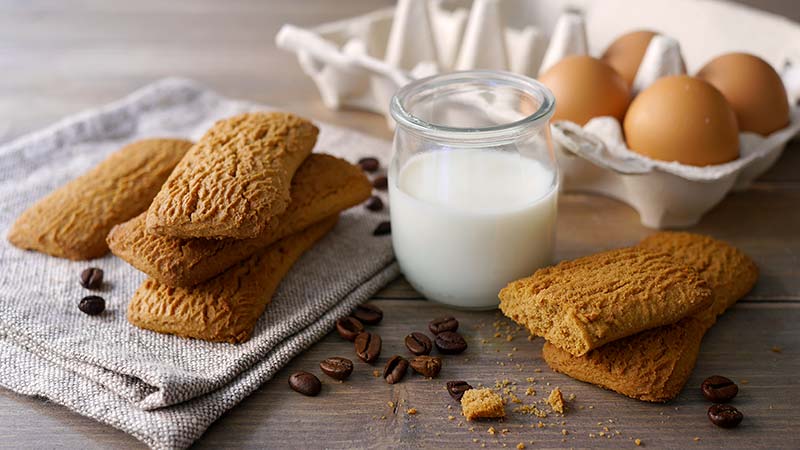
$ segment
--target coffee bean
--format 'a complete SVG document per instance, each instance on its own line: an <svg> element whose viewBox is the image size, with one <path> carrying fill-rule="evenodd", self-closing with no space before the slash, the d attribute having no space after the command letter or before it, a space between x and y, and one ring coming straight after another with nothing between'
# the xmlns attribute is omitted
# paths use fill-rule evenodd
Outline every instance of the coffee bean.
<svg viewBox="0 0 800 450"><path fill-rule="evenodd" d="M336 380L343 380L349 377L353 370L353 363L348 359L340 357L330 357L320 362L320 369L327 375Z"/></svg>
<svg viewBox="0 0 800 450"><path fill-rule="evenodd" d="M406 359L398 355L393 355L387 362L383 371L383 377L388 384L394 384L402 380L406 374L409 364Z"/></svg>
<svg viewBox="0 0 800 450"><path fill-rule="evenodd" d="M739 425L743 418L743 414L731 405L725 404L713 404L708 410L708 418L716 425L725 428L733 428Z"/></svg>
<svg viewBox="0 0 800 450"><path fill-rule="evenodd" d="M429 330L435 335L445 331L456 331L459 325L458 321L452 316L448 316L444 317L438 318L429 322Z"/></svg>
<svg viewBox="0 0 800 450"><path fill-rule="evenodd" d="M92 316L99 315L104 311L105 307L105 301L102 297L94 295L90 295L92 296L87 296L81 299L79 303L79 309L86 314Z"/></svg>
<svg viewBox="0 0 800 450"><path fill-rule="evenodd" d="M415 355L426 355L430 354L433 345L430 339L425 334L418 332L413 332L405 337L405 345L410 352Z"/></svg>
<svg viewBox="0 0 800 450"><path fill-rule="evenodd" d="M446 384L448 392L451 396L455 400L460 402L463 395L467 390L473 389L474 388L465 381L457 381L448 381Z"/></svg>
<svg viewBox="0 0 800 450"><path fill-rule="evenodd" d="M95 267L91 267L84 270L80 275L80 283L83 287L88 289L93 290L100 288L102 284L104 275L103 270Z"/></svg>
<svg viewBox="0 0 800 450"><path fill-rule="evenodd" d="M708 378L702 382L701 389L703 396L710 401L716 403L724 403L729 401L737 395L738 391L738 386L731 380L722 376L715 375Z"/></svg>
<svg viewBox="0 0 800 450"><path fill-rule="evenodd" d="M391 234L391 222L387 221L384 221L379 223L377 227L374 229L373 234L375 236L381 236Z"/></svg>
<svg viewBox="0 0 800 450"><path fill-rule="evenodd" d="M438 375L442 366L442 360L440 357L423 355L421 356L416 356L410 360L410 365L414 371L426 377L432 378Z"/></svg>
<svg viewBox="0 0 800 450"><path fill-rule="evenodd" d="M291 375L288 382L291 388L297 392L307 396L317 396L321 390L321 381L314 375L304 371L300 371Z"/></svg>
<svg viewBox="0 0 800 450"><path fill-rule="evenodd" d="M360 332L364 331L364 325L357 319L351 316L347 316L337 320L336 325L336 329L339 335L344 339L350 341L354 341Z"/></svg>
<svg viewBox="0 0 800 450"><path fill-rule="evenodd" d="M388 179L385 175L382 175L375 177L373 181L372 182L373 187L378 190L386 190L388 187Z"/></svg>
<svg viewBox="0 0 800 450"><path fill-rule="evenodd" d="M380 166L379 162L376 158L372 157L367 157L359 159L358 164L363 171L370 172L374 172L378 170Z"/></svg>
<svg viewBox="0 0 800 450"><path fill-rule="evenodd" d="M379 335L365 331L359 334L356 339L354 345L357 356L363 361L369 363L373 362L379 357L382 345L382 341Z"/></svg>
<svg viewBox="0 0 800 450"><path fill-rule="evenodd" d="M436 335L435 340L435 345L440 352L446 354L458 354L466 350L467 344L463 337L458 333L450 331L445 331Z"/></svg>
<svg viewBox="0 0 800 450"><path fill-rule="evenodd" d="M365 204L366 208L371 211L381 211L384 206L383 202L380 197L376 196L371 196Z"/></svg>
<svg viewBox="0 0 800 450"><path fill-rule="evenodd" d="M378 324L383 318L383 313L381 309L373 305L369 304L362 304L358 305L352 314L358 320L365 324L372 325Z"/></svg>

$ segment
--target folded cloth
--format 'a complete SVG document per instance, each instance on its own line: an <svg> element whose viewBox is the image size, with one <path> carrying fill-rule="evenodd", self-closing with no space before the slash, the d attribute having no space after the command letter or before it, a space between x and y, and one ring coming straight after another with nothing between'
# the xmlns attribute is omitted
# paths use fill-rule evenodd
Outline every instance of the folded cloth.
<svg viewBox="0 0 800 450"><path fill-rule="evenodd" d="M374 237L371 231L388 215L354 208L342 214L337 226L296 263L279 287L248 342L236 345L185 339L138 329L126 321L127 303L146 276L112 255L88 263L68 261L17 249L4 239L12 223L25 208L67 181L80 175L113 151L134 140L158 136L197 139L215 120L245 111L272 109L261 105L227 99L189 80L166 79L148 86L115 103L64 120L51 127L0 147L0 304L0 386L27 395L41 396L133 435L153 448L184 448L197 439L211 423L270 378L292 358L329 332L335 321L399 275L388 236ZM315 150L355 161L364 156L377 156L384 164L388 164L389 143L330 125L318 124L322 132ZM85 315L76 308L80 298L93 293L78 285L80 271L91 265L105 270L105 283L99 294L107 300L106 312L94 317Z"/></svg>

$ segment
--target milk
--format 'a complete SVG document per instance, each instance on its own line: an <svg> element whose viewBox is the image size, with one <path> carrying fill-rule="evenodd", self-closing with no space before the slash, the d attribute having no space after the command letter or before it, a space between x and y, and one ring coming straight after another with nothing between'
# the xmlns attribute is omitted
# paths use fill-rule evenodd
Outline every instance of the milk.
<svg viewBox="0 0 800 450"><path fill-rule="evenodd" d="M499 290L511 281L532 274L536 269L550 264L553 253L558 188L554 171L537 161L523 157L517 153L476 149L459 149L421 153L411 157L402 168L392 167L389 178L393 246L400 265L408 281L429 299L459 307L473 309L487 309L497 307Z"/></svg>

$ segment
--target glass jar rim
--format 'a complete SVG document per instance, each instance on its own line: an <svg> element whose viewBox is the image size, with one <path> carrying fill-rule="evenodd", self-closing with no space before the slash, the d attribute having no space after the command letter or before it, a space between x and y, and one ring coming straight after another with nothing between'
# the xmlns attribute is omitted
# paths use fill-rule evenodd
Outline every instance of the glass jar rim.
<svg viewBox="0 0 800 450"><path fill-rule="evenodd" d="M504 140L522 134L531 126L548 120L552 117L555 107L555 99L549 89L535 79L505 71L487 70L471 70L439 74L416 80L400 88L393 96L390 105L390 113L399 126L428 135L434 134L442 139L467 140ZM430 88L431 83L441 86L477 81L515 88L521 91L538 93L542 100L537 110L531 114L516 121L485 127L457 127L434 124L419 118L408 111L404 105L409 99Z"/></svg>

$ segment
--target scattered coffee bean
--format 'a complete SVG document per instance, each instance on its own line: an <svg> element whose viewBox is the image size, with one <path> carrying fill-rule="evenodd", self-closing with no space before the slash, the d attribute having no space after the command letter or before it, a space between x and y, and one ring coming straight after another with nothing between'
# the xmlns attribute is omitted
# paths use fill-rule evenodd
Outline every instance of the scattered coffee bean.
<svg viewBox="0 0 800 450"><path fill-rule="evenodd" d="M321 390L321 381L314 375L304 371L300 371L291 375L288 382L291 388L297 392L307 396L317 396Z"/></svg>
<svg viewBox="0 0 800 450"><path fill-rule="evenodd" d="M87 289L94 290L100 288L102 284L104 275L103 270L95 267L91 267L84 270L80 275L80 283L83 287Z"/></svg>
<svg viewBox="0 0 800 450"><path fill-rule="evenodd" d="M445 331L436 335L434 342L437 348L441 353L448 354L458 354L463 352L467 348L467 344L463 337L456 332L449 331Z"/></svg>
<svg viewBox="0 0 800 450"><path fill-rule="evenodd" d="M380 354L382 343L381 337L379 335L365 331L359 334L356 339L354 345L357 356L364 362L370 363L376 360Z"/></svg>
<svg viewBox="0 0 800 450"><path fill-rule="evenodd" d="M343 380L349 377L353 370L353 363L348 359L340 357L331 357L320 362L320 369L327 375L336 380Z"/></svg>
<svg viewBox="0 0 800 450"><path fill-rule="evenodd" d="M371 211L381 211L384 207L383 202L380 197L376 196L371 196L365 204L366 208Z"/></svg>
<svg viewBox="0 0 800 450"><path fill-rule="evenodd" d="M438 375L442 366L442 361L441 357L421 355L423 356L416 356L410 360L410 365L414 371L426 377L432 378Z"/></svg>
<svg viewBox="0 0 800 450"><path fill-rule="evenodd" d="M102 297L94 295L90 295L92 296L87 296L81 299L79 303L79 309L86 314L93 316L101 314L105 308L105 301Z"/></svg>
<svg viewBox="0 0 800 450"><path fill-rule="evenodd" d="M402 380L406 374L409 364L406 359L398 355L393 355L387 362L383 371L383 377L388 384L394 384Z"/></svg>
<svg viewBox="0 0 800 450"><path fill-rule="evenodd" d="M352 314L358 320L365 324L372 325L378 324L383 318L383 313L381 309L373 305L369 304L362 304L358 305Z"/></svg>
<svg viewBox="0 0 800 450"><path fill-rule="evenodd" d="M455 400L460 402L463 395L467 390L473 389L474 388L465 381L457 381L448 381L446 384L448 392L451 396Z"/></svg>
<svg viewBox="0 0 800 450"><path fill-rule="evenodd" d="M724 403L729 401L735 397L738 393L738 386L731 380L722 376L715 375L708 378L702 382L701 389L703 396L710 401L716 403Z"/></svg>
<svg viewBox="0 0 800 450"><path fill-rule="evenodd" d="M431 352L433 345L430 339L425 334L418 332L413 332L405 337L405 345L410 352L415 355L427 355Z"/></svg>
<svg viewBox="0 0 800 450"><path fill-rule="evenodd" d="M357 319L351 316L338 319L336 323L336 329L339 335L344 339L350 341L354 341L360 332L364 331L364 325Z"/></svg>
<svg viewBox="0 0 800 450"><path fill-rule="evenodd" d="M379 223L377 227L374 229L373 234L375 236L381 236L391 234L391 222L387 221L384 221Z"/></svg>
<svg viewBox="0 0 800 450"><path fill-rule="evenodd" d="M458 329L459 323L453 316L448 316L435 319L429 322L429 330L435 335L445 331L450 331L454 332Z"/></svg>
<svg viewBox="0 0 800 450"><path fill-rule="evenodd" d="M373 181L372 182L373 187L378 190L386 190L388 187L388 179L385 175L382 175L375 177Z"/></svg>
<svg viewBox="0 0 800 450"><path fill-rule="evenodd" d="M723 428L733 428L739 425L743 419L743 415L741 412L731 405L725 404L713 404L708 410L708 416L712 423Z"/></svg>
<svg viewBox="0 0 800 450"><path fill-rule="evenodd" d="M379 162L376 158L372 157L367 157L359 159L358 164L363 171L370 172L374 172L378 170L380 166Z"/></svg>

